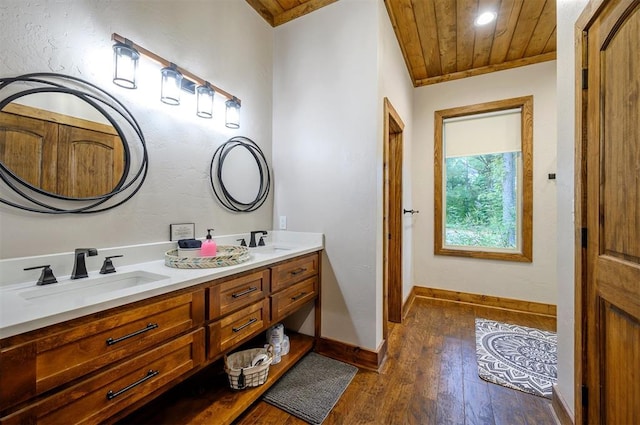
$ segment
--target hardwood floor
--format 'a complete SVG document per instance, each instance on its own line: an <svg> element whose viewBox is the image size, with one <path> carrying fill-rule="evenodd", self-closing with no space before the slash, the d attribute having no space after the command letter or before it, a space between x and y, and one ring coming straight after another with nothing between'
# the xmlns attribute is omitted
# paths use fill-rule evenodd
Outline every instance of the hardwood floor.
<svg viewBox="0 0 640 425"><path fill-rule="evenodd" d="M557 424L549 400L486 382L478 377L475 353L475 318L480 317L555 331L555 318L422 298L416 298L403 324L390 327L388 356L379 373L360 370L325 421L324 425L379 424L453 424L536 425ZM236 421L236 425L303 425L307 423L263 402L258 402Z"/></svg>

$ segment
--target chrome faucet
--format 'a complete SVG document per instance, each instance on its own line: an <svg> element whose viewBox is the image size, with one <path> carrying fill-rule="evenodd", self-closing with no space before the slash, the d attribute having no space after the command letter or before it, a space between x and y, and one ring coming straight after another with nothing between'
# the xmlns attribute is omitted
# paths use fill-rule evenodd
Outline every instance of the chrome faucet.
<svg viewBox="0 0 640 425"><path fill-rule="evenodd" d="M71 279L77 279L84 278L88 277L85 260L85 256L96 256L98 253L97 249L93 248L76 248L74 254L74 263L73 270L71 275Z"/></svg>
<svg viewBox="0 0 640 425"><path fill-rule="evenodd" d="M254 248L258 246L265 246L263 238L264 236L260 237L260 240L258 244L256 244L256 240L255 238L256 234L268 235L267 234L268 232L263 230L260 230L256 231L251 231L250 234L250 242L249 247Z"/></svg>

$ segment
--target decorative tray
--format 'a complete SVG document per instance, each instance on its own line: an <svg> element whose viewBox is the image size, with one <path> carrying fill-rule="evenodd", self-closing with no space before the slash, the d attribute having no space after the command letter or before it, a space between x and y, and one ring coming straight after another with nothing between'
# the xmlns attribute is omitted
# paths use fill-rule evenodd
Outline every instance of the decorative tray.
<svg viewBox="0 0 640 425"><path fill-rule="evenodd" d="M216 257L179 257L177 249L170 250L165 253L165 265L169 267L186 269L213 268L229 266L239 264L249 260L250 256L248 248L244 246L218 245Z"/></svg>

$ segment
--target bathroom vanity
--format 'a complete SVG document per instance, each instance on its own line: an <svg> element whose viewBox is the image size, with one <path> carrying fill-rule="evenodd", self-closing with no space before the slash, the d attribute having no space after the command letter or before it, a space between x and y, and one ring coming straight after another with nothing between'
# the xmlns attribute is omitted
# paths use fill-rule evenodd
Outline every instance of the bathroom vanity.
<svg viewBox="0 0 640 425"><path fill-rule="evenodd" d="M55 315L43 307L44 317L25 319L32 312L25 310L24 323L2 323L5 333L0 341L0 424L27 423L86 423L111 422L123 417L194 374L207 372L207 368L244 343L259 336L270 326L311 303L315 303L315 334L319 337L320 243L278 250L272 247L256 252L247 263L223 269L199 270L170 270L158 261L124 267L122 274L131 269L168 278L140 285L136 293L115 299L104 296L93 301L85 293L82 298L87 305L67 305L81 302L70 293L60 297L58 309L67 309ZM219 388L220 400L208 404L208 414L214 414L215 423L230 423L299 359L313 348L314 337L291 332L291 351L280 364L271 366L267 383L253 389L234 391L223 385ZM2 289L3 307L12 302L9 298L26 290L19 286ZM27 290L48 290L46 286Z"/></svg>

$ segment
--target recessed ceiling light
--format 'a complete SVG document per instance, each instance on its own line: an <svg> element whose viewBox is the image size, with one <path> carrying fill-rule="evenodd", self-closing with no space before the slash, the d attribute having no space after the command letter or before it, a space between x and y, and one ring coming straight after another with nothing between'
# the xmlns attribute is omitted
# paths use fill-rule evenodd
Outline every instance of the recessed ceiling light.
<svg viewBox="0 0 640 425"><path fill-rule="evenodd" d="M478 26L482 26L488 24L496 19L497 15L495 12L484 12L478 16L475 21L475 25Z"/></svg>

